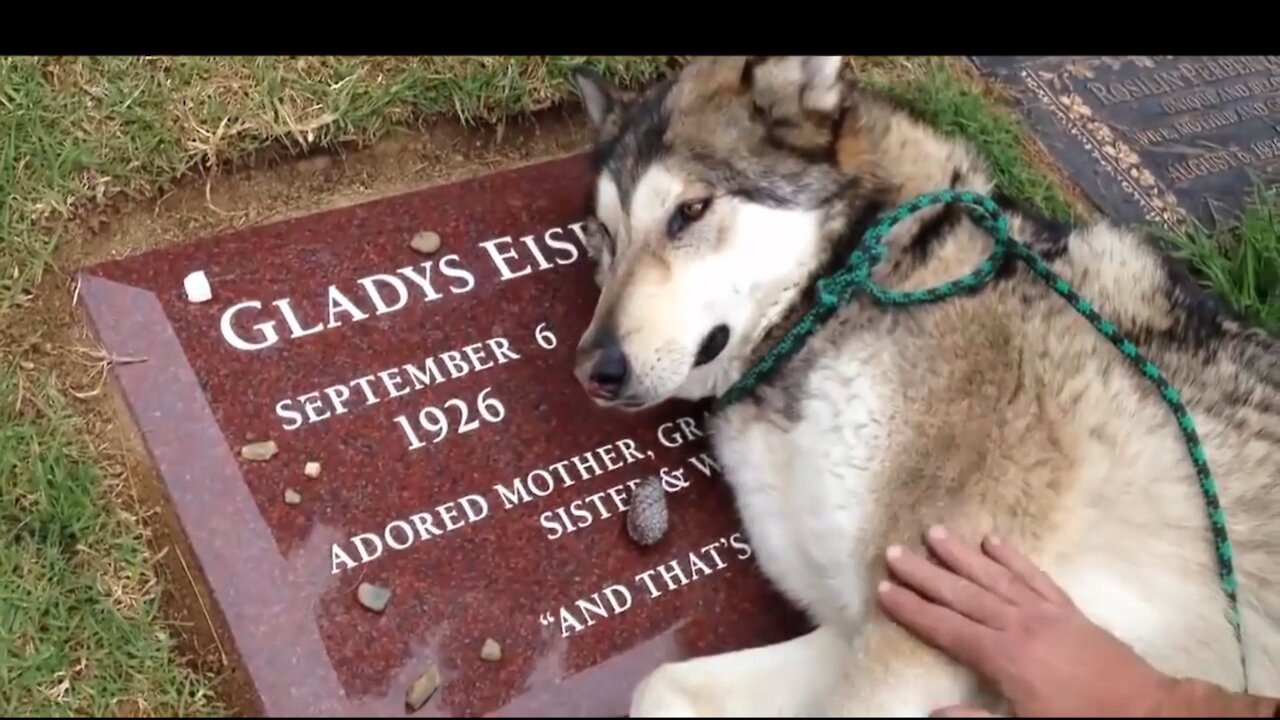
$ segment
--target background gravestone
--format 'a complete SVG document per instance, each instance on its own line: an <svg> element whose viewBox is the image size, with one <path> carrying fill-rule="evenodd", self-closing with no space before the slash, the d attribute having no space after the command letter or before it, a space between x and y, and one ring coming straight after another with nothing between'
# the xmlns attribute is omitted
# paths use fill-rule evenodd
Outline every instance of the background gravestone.
<svg viewBox="0 0 1280 720"><path fill-rule="evenodd" d="M1179 209L1210 226L1239 212L1252 192L1252 181L1274 182L1280 169L1280 56L1136 56L1068 57L980 56L973 59L980 69L1019 95L1030 124L1058 163L1106 214L1122 222L1157 223L1171 229L1177 225Z"/></svg>
<svg viewBox="0 0 1280 720"><path fill-rule="evenodd" d="M700 407L673 405L638 416L595 408L571 374L574 348L593 311L597 290L578 236L591 178L586 159L578 155L238 232L98 265L82 272L80 298L107 353L130 360L113 373L246 673L263 715L405 715L408 694L429 696L415 715L624 715L634 683L663 661L785 640L806 628L757 573L728 494L698 432ZM670 530L661 543L641 548L627 538L624 512L635 483L658 474L669 492Z"/></svg>

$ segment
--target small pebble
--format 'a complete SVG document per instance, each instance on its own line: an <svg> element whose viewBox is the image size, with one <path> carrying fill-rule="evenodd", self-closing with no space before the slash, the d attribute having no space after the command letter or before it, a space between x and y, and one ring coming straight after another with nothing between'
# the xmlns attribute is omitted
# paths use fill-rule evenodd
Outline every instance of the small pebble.
<svg viewBox="0 0 1280 720"><path fill-rule="evenodd" d="M310 461L305 464L304 473L307 477L313 479L319 477L321 470L320 464L314 461Z"/></svg>
<svg viewBox="0 0 1280 720"><path fill-rule="evenodd" d="M668 513L666 505L666 494L660 476L651 476L639 483L633 491L627 517L627 530L631 539L641 545L648 546L657 543L664 535L668 526Z"/></svg>
<svg viewBox="0 0 1280 720"><path fill-rule="evenodd" d="M291 505L297 505L301 503L302 498L299 492L291 488L289 488L284 491L284 503Z"/></svg>
<svg viewBox="0 0 1280 720"><path fill-rule="evenodd" d="M366 608L376 613L382 613L390 601L391 591L387 588L366 582L362 582L357 589L357 597L360 603Z"/></svg>
<svg viewBox="0 0 1280 720"><path fill-rule="evenodd" d="M502 656L502 650L500 645L494 638L487 638L484 642L480 651L480 658L488 662L496 662L500 660Z"/></svg>
<svg viewBox="0 0 1280 720"><path fill-rule="evenodd" d="M20 360L19 365L21 369L28 371L34 370L35 366L33 362L26 360Z"/></svg>
<svg viewBox="0 0 1280 720"><path fill-rule="evenodd" d="M441 680L437 666L433 664L430 668L420 675L409 688L406 694L406 705L412 712L420 709L438 689Z"/></svg>
<svg viewBox="0 0 1280 720"><path fill-rule="evenodd" d="M433 254L439 250L442 243L440 235L434 232L428 231L424 231L416 234L412 239L410 243L410 247L417 252L427 255Z"/></svg>
<svg viewBox="0 0 1280 720"><path fill-rule="evenodd" d="M241 456L245 459L255 461L266 461L273 457L278 451L278 447L274 441L269 440L267 441L253 443L246 445L241 448Z"/></svg>
<svg viewBox="0 0 1280 720"><path fill-rule="evenodd" d="M196 271L187 275L184 279L184 288L188 301L194 303L204 303L211 299L211 285L204 271Z"/></svg>

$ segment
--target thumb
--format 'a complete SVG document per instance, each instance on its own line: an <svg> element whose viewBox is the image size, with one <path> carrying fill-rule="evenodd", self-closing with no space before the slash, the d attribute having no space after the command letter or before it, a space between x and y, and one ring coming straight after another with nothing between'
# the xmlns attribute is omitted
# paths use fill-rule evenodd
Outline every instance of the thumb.
<svg viewBox="0 0 1280 720"><path fill-rule="evenodd" d="M931 713L929 717L938 718L949 718L978 717L993 718L998 716L980 709L961 705L953 705L940 708Z"/></svg>

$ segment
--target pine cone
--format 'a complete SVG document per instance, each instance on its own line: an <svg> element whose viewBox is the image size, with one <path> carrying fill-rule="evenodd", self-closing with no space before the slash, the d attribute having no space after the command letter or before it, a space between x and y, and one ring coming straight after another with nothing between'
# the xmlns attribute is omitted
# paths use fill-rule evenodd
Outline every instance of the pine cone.
<svg viewBox="0 0 1280 720"><path fill-rule="evenodd" d="M651 476L637 484L633 491L627 518L627 529L632 540L641 545L647 546L655 544L662 538L668 528L668 511L666 505L666 493L659 476Z"/></svg>

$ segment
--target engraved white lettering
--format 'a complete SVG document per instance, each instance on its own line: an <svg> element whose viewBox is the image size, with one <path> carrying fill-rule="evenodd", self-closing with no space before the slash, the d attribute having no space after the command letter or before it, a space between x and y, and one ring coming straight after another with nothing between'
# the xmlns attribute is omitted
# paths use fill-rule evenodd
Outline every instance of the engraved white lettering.
<svg viewBox="0 0 1280 720"><path fill-rule="evenodd" d="M665 447L674 448L703 437L704 433L697 425L692 417L685 416L671 422L664 423L659 426L657 433L659 443Z"/></svg>
<svg viewBox="0 0 1280 720"><path fill-rule="evenodd" d="M384 552L405 550L416 544L460 529L490 517L490 504L483 495L469 494L460 498L440 505L428 511L417 513L406 519L391 520L379 533L360 533L343 544L334 544L331 548L332 574L351 569L359 565L370 562L382 556ZM355 548L358 560L342 545L349 545Z"/></svg>
<svg viewBox="0 0 1280 720"><path fill-rule="evenodd" d="M506 510L551 494L557 488L569 488L580 482L586 481L644 458L632 439L622 439L609 444L533 470L508 482L494 485L494 489ZM597 459L606 456L615 458L615 465L605 470ZM615 451L621 451L622 460L616 460Z"/></svg>
<svg viewBox="0 0 1280 720"><path fill-rule="evenodd" d="M408 442L408 449L414 450L443 441L451 432L458 435L469 433L480 428L482 422L492 424L500 423L506 417L507 409L492 392L492 387L484 387L475 397L466 399L450 398L440 406L428 405L421 408L411 421L407 414L396 415L392 421L399 426Z"/></svg>
<svg viewBox="0 0 1280 720"><path fill-rule="evenodd" d="M526 275L532 272L532 268L526 264L519 270L512 270L508 260L520 258L519 253L512 250L498 250L497 246L501 244L505 246L512 246L512 238L508 236L485 241L479 244L490 254L491 259L498 270L503 281Z"/></svg>
<svg viewBox="0 0 1280 720"><path fill-rule="evenodd" d="M268 347L279 341L279 336L275 328L275 320L256 323L252 326L257 332L261 339L256 342L247 340L233 329L232 323L237 313L246 308L262 309L262 304L257 301L245 301L231 306L223 314L220 321L221 332L228 343L237 349L251 351Z"/></svg>
<svg viewBox="0 0 1280 720"><path fill-rule="evenodd" d="M279 401L276 406L277 415L284 420L281 425L286 431L348 412L347 402L352 396L352 388L358 388L357 397L363 397L364 407L433 387L521 359L522 355L514 350L509 339L504 337L494 337L466 345L460 350L449 350L425 358L419 362L384 368L348 382ZM491 415L502 412L499 401L486 395L483 410ZM305 423L295 404L300 404L307 412ZM321 412L326 407L333 410Z"/></svg>
<svg viewBox="0 0 1280 720"><path fill-rule="evenodd" d="M578 248L573 243L559 239L563 234L563 228L550 228L544 235L544 241L551 248L561 252L551 255L558 264L570 264L577 260L579 256ZM581 227L584 223L575 223L569 226L581 235L577 228Z"/></svg>
<svg viewBox="0 0 1280 720"><path fill-rule="evenodd" d="M376 314L381 315L397 311L405 307L409 299L409 292L403 281L394 276L385 274L377 274L358 279L357 283L362 286L376 309ZM377 283L384 287L388 286L394 288L397 298L394 304L388 304L381 291Z"/></svg>
<svg viewBox="0 0 1280 720"><path fill-rule="evenodd" d="M411 508L385 501L393 510L348 530L330 548L332 574L364 575L362 566L402 553L428 554L433 540L463 536L497 513L515 512L533 533L551 540L615 532L630 509L632 491L655 471L664 493L675 496L721 471L716 459L697 444L708 436L692 415L661 424L655 436L592 441L568 451L561 442L557 452L482 481L468 476L459 491L435 446L460 441L463 453L490 452L499 460L508 452L506 425L516 416L527 427L546 406L540 402L524 408L524 387L514 390L502 381L503 369L540 352L565 354L573 348L556 336L556 319L536 318L520 329L499 331L491 326L472 337L457 337L446 346L414 350L418 355L383 360L378 367L361 367L304 387L291 386L273 408L284 430L302 429L381 404L386 410L378 415L410 452L426 458L422 478L414 477L412 488L430 498ZM424 303L443 302L477 287L477 277L491 283L517 280L581 260L582 222L533 233L517 233L472 244L472 257L481 257L492 268L477 276L464 269L460 255L450 255L335 283L306 298L296 292L270 301L245 300L223 312L223 335L240 349L261 349L286 341L392 314ZM751 558L751 549L742 533L718 533L690 543L687 535L645 565L551 602L540 620L566 636L604 625L648 601L660 601ZM347 483L359 467L329 464L322 476L307 470L313 482ZM679 448L679 457L657 461L651 447L666 452ZM333 431L345 435L358 425L349 421ZM407 344L434 336L409 332ZM539 383L538 370L532 370L522 383ZM376 319L364 327L371 332L387 325ZM447 486L452 499L430 496ZM405 487L394 488L396 498L411 497ZM554 418L548 418L546 435L555 435ZM379 453L406 454L377 445Z"/></svg>
<svg viewBox="0 0 1280 720"><path fill-rule="evenodd" d="M472 291L477 285L477 278L467 267L460 255L452 253L440 257L357 278L340 284L326 286L318 297L306 298L283 297L266 302L247 298L226 308L220 317L220 334L229 345L241 351L260 351L285 341L313 336L319 333L401 311L418 303L432 303ZM509 236L477 242L478 252L497 270L500 280L504 281L574 263L581 257L582 222L566 225L580 238L578 245L567 239L565 227L553 227L535 234L519 236L519 242Z"/></svg>
<svg viewBox="0 0 1280 720"><path fill-rule="evenodd" d="M539 517L539 525L545 529L547 540L555 540L588 527L598 521L626 512L630 505L630 496L635 487L645 477L637 477L597 492L589 494L560 507L542 513ZM685 476L685 468L670 469L663 467L659 474L663 488L670 495L690 487L691 483Z"/></svg>
<svg viewBox="0 0 1280 720"><path fill-rule="evenodd" d="M340 313L346 313L350 316L352 321L358 321L366 319L368 315L355 306L337 287L329 286L329 315L328 328L337 327L343 323L335 317Z"/></svg>
<svg viewBox="0 0 1280 720"><path fill-rule="evenodd" d="M677 551L672 558L637 574L623 583L614 582L591 594L571 601L555 609L541 613L538 619L542 625L558 628L562 637L578 634L609 619L617 617L634 608L637 603L650 601L678 591L729 567L732 559L745 563L751 556L752 551L743 533L739 531L706 543L695 543L691 549Z"/></svg>

